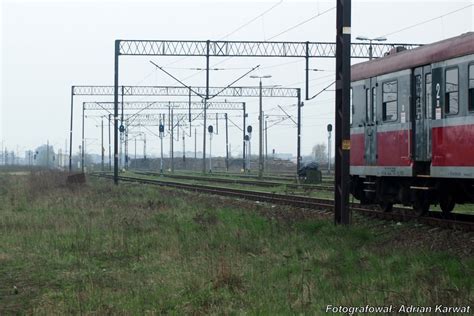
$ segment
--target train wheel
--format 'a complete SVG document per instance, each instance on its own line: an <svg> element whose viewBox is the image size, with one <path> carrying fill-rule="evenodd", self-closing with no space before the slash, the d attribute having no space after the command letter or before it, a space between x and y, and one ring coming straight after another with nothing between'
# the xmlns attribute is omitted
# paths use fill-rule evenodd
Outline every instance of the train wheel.
<svg viewBox="0 0 474 316"><path fill-rule="evenodd" d="M451 213L454 208L455 204L455 200L453 195L451 194L445 194L447 195L442 195L440 199L440 207L442 211L444 214L448 214Z"/></svg>
<svg viewBox="0 0 474 316"><path fill-rule="evenodd" d="M379 203L379 207L380 207L382 211L387 212L391 212L393 209L393 203L389 202L384 202L386 201Z"/></svg>
<svg viewBox="0 0 474 316"><path fill-rule="evenodd" d="M430 202L424 199L417 199L413 204L413 209L415 212L417 216L422 216L429 212Z"/></svg>

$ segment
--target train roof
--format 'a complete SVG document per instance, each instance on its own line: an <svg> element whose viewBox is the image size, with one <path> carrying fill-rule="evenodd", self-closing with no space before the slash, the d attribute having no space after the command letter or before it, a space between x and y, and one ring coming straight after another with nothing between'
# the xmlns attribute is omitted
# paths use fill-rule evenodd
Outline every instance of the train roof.
<svg viewBox="0 0 474 316"><path fill-rule="evenodd" d="M386 56L373 60L356 64L351 67L351 81L356 81L376 76L401 70L408 69L441 61L470 54L474 54L474 32L470 32L458 36L409 50L389 54Z"/></svg>

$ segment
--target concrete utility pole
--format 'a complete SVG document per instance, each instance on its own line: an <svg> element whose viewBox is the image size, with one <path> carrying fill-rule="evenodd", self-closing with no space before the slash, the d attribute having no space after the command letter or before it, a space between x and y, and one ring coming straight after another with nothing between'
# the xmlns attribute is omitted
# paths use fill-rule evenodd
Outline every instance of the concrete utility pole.
<svg viewBox="0 0 474 316"><path fill-rule="evenodd" d="M112 171L112 162L111 145L111 118L112 114L109 114L108 117L108 147L109 165L109 171Z"/></svg>
<svg viewBox="0 0 474 316"><path fill-rule="evenodd" d="M197 128L195 128L194 131L194 137L195 135L194 140L195 140L194 147L194 158L196 161L197 157Z"/></svg>
<svg viewBox="0 0 474 316"><path fill-rule="evenodd" d="M226 112L225 114L225 121L226 139L226 171L230 170L229 169L229 151L228 134L228 116Z"/></svg>
<svg viewBox="0 0 474 316"><path fill-rule="evenodd" d="M82 143L81 162L81 170L83 174L84 172L85 154L85 131L84 127L85 115L85 105L83 102L82 113Z"/></svg>
<svg viewBox="0 0 474 316"><path fill-rule="evenodd" d="M125 161L124 159L125 163L124 169L128 170L129 157L128 144L128 124L127 122L127 126L124 133L125 139L125 151L124 155Z"/></svg>
<svg viewBox="0 0 474 316"><path fill-rule="evenodd" d="M207 40L206 45L206 94L204 100L203 119L204 117L203 128L203 163L202 170L205 175L206 172L206 133L207 121L206 123L207 117L207 103L209 99L209 78L210 56L210 42L211 41Z"/></svg>
<svg viewBox="0 0 474 316"><path fill-rule="evenodd" d="M64 167L65 170L67 163L67 159L66 161L68 153L67 148L68 143L67 142L67 137L65 140L65 147L64 151L65 149L64 153L65 153L63 157L63 162L62 166ZM31 161L30 164L31 166Z"/></svg>
<svg viewBox="0 0 474 316"><path fill-rule="evenodd" d="M49 140L47 140L47 168L49 168ZM13 161L14 163L14 160Z"/></svg>
<svg viewBox="0 0 474 316"><path fill-rule="evenodd" d="M263 153L263 118L262 85L262 79L266 78L270 78L273 76L269 75L259 76L251 75L250 78L255 78L259 79L259 161L258 178L262 178L264 170Z"/></svg>
<svg viewBox="0 0 474 316"><path fill-rule="evenodd" d="M124 150L125 134L124 136L125 131L124 118L124 88L122 85L121 94L121 101L122 99L121 108L121 116L120 135L120 161L120 165L123 167L126 161L126 157L125 156L126 154Z"/></svg>
<svg viewBox="0 0 474 316"><path fill-rule="evenodd" d="M243 172L247 171L246 170L246 142L247 144L246 137L246 119L247 115L246 110L246 105L244 102L243 107L243 126L242 130L243 134L243 143L242 152L243 168Z"/></svg>
<svg viewBox="0 0 474 316"><path fill-rule="evenodd" d="M170 146L170 150L171 168L171 172L174 173L174 118L173 109L171 109L171 113L170 117L171 123L170 121L171 126L170 127L171 131L170 138L171 143Z"/></svg>
<svg viewBox="0 0 474 316"><path fill-rule="evenodd" d="M268 133L267 120L265 117L265 161L267 164L268 156Z"/></svg>
<svg viewBox="0 0 474 316"><path fill-rule="evenodd" d="M101 170L104 171L104 151L105 153L104 144L104 127L103 116L101 116Z"/></svg>
<svg viewBox="0 0 474 316"><path fill-rule="evenodd" d="M143 133L143 156L145 161L147 159L146 146L146 135L147 134Z"/></svg>
<svg viewBox="0 0 474 316"><path fill-rule="evenodd" d="M185 135L183 130L182 143L183 141L183 166L186 170L185 165L186 158L185 151Z"/></svg>

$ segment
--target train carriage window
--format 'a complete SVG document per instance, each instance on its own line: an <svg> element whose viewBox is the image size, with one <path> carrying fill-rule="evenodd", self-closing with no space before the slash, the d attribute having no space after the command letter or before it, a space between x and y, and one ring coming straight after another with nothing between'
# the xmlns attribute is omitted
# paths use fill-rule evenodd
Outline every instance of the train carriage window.
<svg viewBox="0 0 474 316"><path fill-rule="evenodd" d="M432 117L432 78L431 73L429 73L425 75L425 94L426 114L426 118L431 119Z"/></svg>
<svg viewBox="0 0 474 316"><path fill-rule="evenodd" d="M468 103L468 107L469 111L473 112L474 110L474 64L470 64L472 65L469 65L469 84L468 95L469 93L468 99L469 99Z"/></svg>
<svg viewBox="0 0 474 316"><path fill-rule="evenodd" d="M458 68L452 68L446 70L445 77L445 114L457 114L459 109L459 98L458 100L459 95L458 88L459 90L458 77Z"/></svg>
<svg viewBox="0 0 474 316"><path fill-rule="evenodd" d="M398 109L397 102L398 84L396 80L395 81L385 82L382 86L382 121L396 121L398 118Z"/></svg>

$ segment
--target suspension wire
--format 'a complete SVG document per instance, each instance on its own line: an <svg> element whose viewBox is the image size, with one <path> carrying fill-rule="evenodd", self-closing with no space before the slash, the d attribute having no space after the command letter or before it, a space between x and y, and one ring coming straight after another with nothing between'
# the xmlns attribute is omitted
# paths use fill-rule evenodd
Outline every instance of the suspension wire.
<svg viewBox="0 0 474 316"><path fill-rule="evenodd" d="M234 34L246 26L252 23L259 18L265 15L281 4L284 0L280 0L279 2L275 4L271 7L249 21L238 27L234 30L223 36L219 38L219 40L223 40L229 36ZM189 57L185 56L172 62L166 65L168 66L177 63ZM196 73L182 80L186 80L192 77L198 73ZM224 61L222 61L217 64L212 66L213 67L223 62ZM199 73L204 71L202 69ZM231 58L227 58L224 60L226 60Z"/></svg>
<svg viewBox="0 0 474 316"><path fill-rule="evenodd" d="M233 123L233 119L232 121L228 116L228 121L229 121L236 127L241 131L243 131L243 129L234 122Z"/></svg>
<svg viewBox="0 0 474 316"><path fill-rule="evenodd" d="M278 106L287 116L287 117L293 121L295 125L298 125L296 121L294 120L292 116L287 113L279 104Z"/></svg>
<svg viewBox="0 0 474 316"><path fill-rule="evenodd" d="M320 91L313 96L308 99L308 100L312 100L318 96L322 93L326 91L328 89L333 85L334 85L335 81L332 82Z"/></svg>
<svg viewBox="0 0 474 316"><path fill-rule="evenodd" d="M239 81L246 76L260 67L260 65L257 65L244 74L238 78L221 90L214 95L208 98L208 100L213 98L219 95L226 90Z"/></svg>
<svg viewBox="0 0 474 316"><path fill-rule="evenodd" d="M403 28L389 33L385 34L380 37L386 37L403 31L422 25L433 21L444 17L455 13L471 7L474 6L474 4L470 4L466 6L460 8L441 15L430 19L426 20L420 22Z"/></svg>
<svg viewBox="0 0 474 316"><path fill-rule="evenodd" d="M152 64L159 69L178 82L185 87L189 89L197 95L201 97L202 98L204 98L205 97L193 89L189 86L187 85L179 79L167 71L162 67L158 65L152 61L150 59L150 63Z"/></svg>
<svg viewBox="0 0 474 316"><path fill-rule="evenodd" d="M252 23L261 17L262 17L274 9L278 6L283 3L284 0L281 0L268 9L262 13L253 18L239 27L233 31L225 35L218 40L222 40L234 34L243 28Z"/></svg>
<svg viewBox="0 0 474 316"><path fill-rule="evenodd" d="M335 9L336 9L336 7L332 7L307 19L301 22L300 22L293 26L289 28L284 30L277 34L267 39L270 40L271 40L294 29L315 19Z"/></svg>

